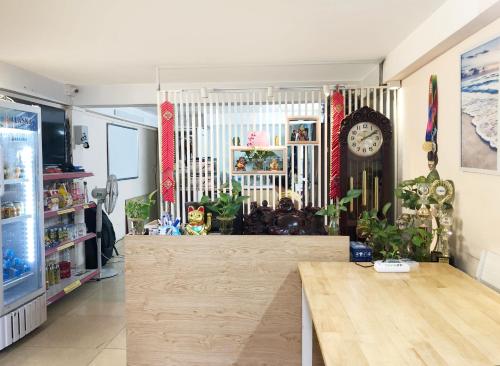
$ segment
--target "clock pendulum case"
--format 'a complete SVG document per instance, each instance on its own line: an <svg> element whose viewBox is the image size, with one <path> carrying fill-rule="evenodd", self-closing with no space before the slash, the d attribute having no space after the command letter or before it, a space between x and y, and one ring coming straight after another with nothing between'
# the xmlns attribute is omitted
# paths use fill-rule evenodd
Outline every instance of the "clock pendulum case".
<svg viewBox="0 0 500 366"><path fill-rule="evenodd" d="M393 202L393 188L394 168L393 155L392 128L390 120L382 114L369 107L365 106L352 113L343 120L339 134L340 154L340 175L341 197L345 196L349 189L362 189L362 195L349 204L346 211L341 215L340 226L342 235L348 235L353 239L357 238L356 233L357 219L364 210L376 209L381 211L386 202ZM387 215L392 218L391 209Z"/></svg>

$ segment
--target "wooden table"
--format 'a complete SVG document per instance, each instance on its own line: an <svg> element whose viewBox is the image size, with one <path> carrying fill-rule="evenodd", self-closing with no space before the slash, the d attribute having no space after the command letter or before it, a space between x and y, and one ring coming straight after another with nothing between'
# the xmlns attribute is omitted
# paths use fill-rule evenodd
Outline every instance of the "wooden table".
<svg viewBox="0 0 500 366"><path fill-rule="evenodd" d="M303 310L302 365L311 365L312 323L316 331L324 361L326 366L339 365L500 365L500 295L456 269L446 264L422 263L419 268L409 273L376 273L373 268L363 268L352 263L335 263L303 262L298 265L302 283Z"/></svg>

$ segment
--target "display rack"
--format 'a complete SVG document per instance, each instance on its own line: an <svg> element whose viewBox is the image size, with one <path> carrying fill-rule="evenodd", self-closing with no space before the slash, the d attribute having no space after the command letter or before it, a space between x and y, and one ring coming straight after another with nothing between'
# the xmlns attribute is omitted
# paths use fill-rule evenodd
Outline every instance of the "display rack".
<svg viewBox="0 0 500 366"><path fill-rule="evenodd" d="M46 293L47 305L50 305L73 291L85 283L97 277L100 272L96 269L87 269L84 271L73 274L68 278L60 279L59 283L54 284L48 288ZM53 256L66 250L74 248L78 245L84 244L88 240L92 239L96 237L96 233L89 233L72 240L66 240L59 243L57 245L45 248L45 258ZM44 183L48 183L60 181L65 182L81 179L93 176L93 173L87 172L73 172L69 173L52 173L43 175L43 179ZM58 210L44 212L44 219L47 220L57 217L67 215L74 214L90 208L95 208L96 204L90 201L89 203L77 204Z"/></svg>
<svg viewBox="0 0 500 366"><path fill-rule="evenodd" d="M68 214L76 212L90 208L95 208L96 204L92 202L89 203L81 204L74 205L60 210L54 211L45 211L44 214L44 218L49 218Z"/></svg>
<svg viewBox="0 0 500 366"><path fill-rule="evenodd" d="M71 276L70 278L62 279L59 284L53 286L48 289L46 294L47 300L47 305L50 305L73 291L78 288L83 284L95 278L100 272L96 269L92 270L87 270L81 274Z"/></svg>
<svg viewBox="0 0 500 366"><path fill-rule="evenodd" d="M90 172L69 172L67 173L54 173L44 174L43 177L44 182L51 181L63 180L67 180L80 179L88 177L92 177L94 174Z"/></svg>

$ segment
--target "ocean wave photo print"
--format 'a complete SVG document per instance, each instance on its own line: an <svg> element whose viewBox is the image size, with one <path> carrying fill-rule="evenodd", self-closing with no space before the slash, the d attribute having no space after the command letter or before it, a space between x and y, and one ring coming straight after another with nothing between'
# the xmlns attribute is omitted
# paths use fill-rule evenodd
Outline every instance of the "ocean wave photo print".
<svg viewBox="0 0 500 366"><path fill-rule="evenodd" d="M461 167L483 170L498 171L498 124L499 104L498 95L500 52L500 36L461 55L461 127L462 131L461 154Z"/></svg>

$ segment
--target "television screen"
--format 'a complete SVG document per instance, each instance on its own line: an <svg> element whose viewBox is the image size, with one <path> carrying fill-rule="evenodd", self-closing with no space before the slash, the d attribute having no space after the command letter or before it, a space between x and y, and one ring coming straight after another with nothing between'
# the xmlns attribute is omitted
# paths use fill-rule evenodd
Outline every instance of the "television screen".
<svg viewBox="0 0 500 366"><path fill-rule="evenodd" d="M41 106L42 132L43 166L52 165L58 165L66 163L66 123L65 112L64 110L46 106Z"/></svg>
<svg viewBox="0 0 500 366"><path fill-rule="evenodd" d="M43 166L65 164L69 159L67 158L68 154L69 142L65 110L16 98L11 98L16 102L29 105L38 105L41 109L42 131Z"/></svg>

